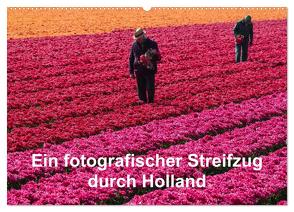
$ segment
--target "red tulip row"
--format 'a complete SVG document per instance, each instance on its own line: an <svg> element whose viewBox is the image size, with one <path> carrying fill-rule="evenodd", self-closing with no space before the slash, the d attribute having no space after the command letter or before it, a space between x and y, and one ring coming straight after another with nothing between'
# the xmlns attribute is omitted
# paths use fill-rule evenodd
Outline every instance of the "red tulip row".
<svg viewBox="0 0 294 212"><path fill-rule="evenodd" d="M98 35L74 36L10 40L8 47L8 76L13 78L9 79L8 98L8 151L21 151L33 148L41 147L46 143L60 143L79 137L85 137L96 134L108 129L118 129L145 123L157 119L161 119L194 111L198 111L228 103L232 101L237 102L247 99L286 90L286 21L256 22L256 43L250 50L253 56L252 61L245 64L233 64L233 39L231 33L232 24L219 24L156 28L148 30L150 37L154 37L159 43L160 49L164 57L157 76L157 82L156 103L151 106L139 106L135 104L136 98L135 83L127 78L127 54L130 48L131 38L129 30ZM270 30L267 37L263 33L265 28ZM116 42L116 36L122 42ZM163 36L167 32L169 37ZM87 69L89 73L86 78ZM38 81L34 76L38 76Z"/></svg>
<svg viewBox="0 0 294 212"><path fill-rule="evenodd" d="M22 71L14 72L8 74L9 83L11 77L17 82L8 84L10 93L29 92L47 89L61 88L63 86L79 85L79 80L85 83L94 78L99 82L100 76L114 78L123 76L126 71L127 67L128 52L130 47L130 41L129 31L124 31L119 34L114 34L90 36L70 36L59 38L33 39L31 43L26 47L27 51L22 50L21 53L17 50L24 41L22 40L16 40L10 41L8 51L12 55L8 60L8 65L12 66L10 70L15 70L14 65L20 63L22 67ZM230 33L224 33L232 28L232 24L204 26L200 25L190 26L161 28L160 30L156 29L150 29L152 35L160 41L160 46L162 50L163 60L163 66L160 70L164 73L169 73L179 68L179 65L185 68L196 68L206 66L216 66L220 64L233 63L228 58L233 58L233 51L228 51L228 48L233 49L232 37ZM269 23L265 22L257 22L257 41L255 46L252 50L252 55L260 58L262 52L270 49L273 49L261 58L270 57L272 62L268 61L268 65L280 63L286 59L286 35L285 31L286 21ZM27 71L26 76L23 76L24 71L28 70L25 65L29 66L32 63L40 64L40 60L35 61L30 59L28 64L27 59L35 56L47 59L51 57L51 52L56 52L59 57L53 57L49 63L52 63L48 69L44 67ZM269 44L267 38L263 34L263 28L271 25L272 29L270 36L272 40ZM215 43L211 44L211 35L207 34L210 30L216 30L220 32L215 39ZM97 61L90 64L82 64L83 57L89 58L93 61L103 58L103 61ZM117 50L121 56L119 60L113 60L114 55L118 52L113 52L113 48ZM52 74L48 77L37 80L34 75L41 75ZM167 39L162 37L162 31L168 31L170 39ZM65 61L60 55L67 55L74 64ZM119 44L115 43L112 39L116 40L116 36L120 40ZM59 74L54 77L51 75L55 72L54 67ZM182 36L183 29L190 32ZM214 63L209 64L210 57L213 57ZM76 52L82 52L78 55L71 53ZM44 50L40 52L40 44ZM201 40L201 42L195 41L195 38ZM101 41L103 45L97 45ZM170 52L176 52L176 54L170 54ZM83 51L88 52L83 55ZM210 48L215 46L219 48ZM169 44L173 41L173 45ZM264 45L265 41L268 45ZM270 54L273 50L274 54ZM278 42L271 42L274 40ZM28 81L24 79L31 79Z"/></svg>
<svg viewBox="0 0 294 212"><path fill-rule="evenodd" d="M123 90L135 90L135 85L132 80L123 78L123 76L118 76L109 80L108 75L104 75L105 79L104 82L100 82L99 85L95 83L89 82L85 84L77 86L66 87L59 89L55 89L50 92L46 90L30 93L20 93L8 95L8 112L13 112L10 110L21 110L25 108L40 106L50 106L53 104L62 104L63 102L76 100L78 101L87 100L98 95L102 97L107 96L115 95ZM239 72L247 70L249 67L257 71L269 67L265 64L261 64L249 63L250 64L233 65L225 65L209 67L203 67L198 69L194 68L177 68L177 70L171 72L166 76L168 74L162 72L158 73L156 83L158 87L168 86L169 84L173 84L185 81L200 79L203 80L215 77L230 75L239 73ZM125 80L125 83L120 83L121 79Z"/></svg>
<svg viewBox="0 0 294 212"><path fill-rule="evenodd" d="M37 74L39 72L38 68L59 66L59 67L76 64L102 63L109 60L114 61L120 60L123 56L126 59L128 55L122 54L129 50L132 39L132 30L121 30L115 32L96 35L68 36L43 38L25 39L9 40L8 45L8 61L12 61L8 65L8 69L9 73L18 72L22 72L29 69ZM233 23L223 23L219 24L212 24L170 27L152 28L148 29L148 35L159 40L163 50L168 49L193 49L199 51L199 58L203 59L201 54L206 55L215 54L223 49L211 47L233 47L234 41L232 34ZM271 43L274 45L283 45L282 39L284 41L287 34L287 20L281 20L279 21L265 21L255 22L255 26L256 44L266 44ZM187 55L181 55L180 58L187 57ZM23 61L30 61L30 63L23 63ZM268 30L265 35L264 30ZM167 38L166 34L170 35ZM231 50L231 55L234 53Z"/></svg>
<svg viewBox="0 0 294 212"><path fill-rule="evenodd" d="M76 71L70 74L72 75L64 74L60 74L56 76L51 76L39 79L25 80L20 79L26 79L27 77L18 76L19 81L12 81L8 83L9 94L20 94L36 92L46 90L51 91L51 90L55 91L61 88L68 88L73 86L78 87L87 84L104 84L111 81L127 77L126 72L128 68L126 63L122 63L122 61L117 61L115 64L112 60L110 64L104 65L94 63L90 66L85 65L80 67L74 66L70 68ZM160 73L164 75L177 73L177 72L181 73L182 70L193 69L203 69L198 62L200 56L193 54L193 49L188 52L179 52L178 55L186 54L190 54L190 57L181 59L177 64L175 64L169 61L169 54L163 59L162 64L159 65ZM286 47L277 46L275 50L270 54L266 55L272 59L272 61L265 64L263 63L259 64L260 68L267 66L270 67L278 62L282 65L286 63L284 56L286 53ZM231 64L224 61L217 61L222 58L217 56L216 63L212 67L218 68L218 64L229 65L229 68L235 68ZM67 66L63 73L66 73L69 68ZM252 54L254 58L257 54L253 54L258 50L255 50ZM259 61L258 57L253 60ZM266 49L261 49L258 51L263 51ZM125 70L125 72L119 71L117 70ZM126 56L129 52L125 52ZM33 73L29 73L28 77ZM183 72L181 76L185 76ZM121 58L124 59L127 61L127 58ZM47 70L50 72L54 70ZM227 51L224 48L223 51ZM278 55L277 52L281 52ZM255 48L258 49L257 45ZM42 70L40 70L41 74Z"/></svg>
<svg viewBox="0 0 294 212"><path fill-rule="evenodd" d="M55 121L70 117L79 117L89 115L94 115L101 114L101 115L124 108L132 107L133 101L133 93L123 93L123 88L116 93L112 93L109 95L102 95L98 98L76 99L67 102L61 101L42 107L33 107L26 109L21 109L10 111L8 114L8 127L13 128L27 126L36 126L54 119ZM260 73L255 70L243 70L236 73L224 74L220 76L218 75L202 79L201 78L195 79L191 77L189 80L182 79L185 81L176 82L172 84L160 85L156 87L160 92L157 99L165 100L160 103L162 104L170 104L166 100L173 99L177 93L184 91L187 93L200 95L201 93L215 89L225 90L227 86L231 86L240 85L245 82L249 84L252 79L257 80L266 80L270 78L281 78L285 76L286 71L283 66L280 70L276 70L264 68ZM115 84L108 83L110 87L114 88ZM125 90L133 90L131 85ZM170 81L176 81L177 78L174 78ZM199 85L195 88L194 84ZM242 78L242 82L238 81ZM125 102L121 100L125 98ZM176 90L177 86L180 88Z"/></svg>
<svg viewBox="0 0 294 212"><path fill-rule="evenodd" d="M122 108L112 111L108 113L95 115L89 114L85 116L77 117L70 117L55 121L45 123L33 128L27 127L14 128L8 135L8 152L30 149L38 147L47 143L60 143L78 137L83 137L93 135L107 129L118 129L145 123L155 119L162 119L174 115L179 115L183 113L187 113L193 111L200 111L206 108L216 107L222 104L241 101L251 98L273 93L279 91L285 91L286 87L286 77L278 76L272 76L268 75L264 81L256 81L257 77L247 82L243 82L242 79L230 82L230 80L224 81L231 83L222 89L215 88L198 94L188 93L185 96L181 95L185 90L175 88L170 91L174 95L172 99L163 100L155 105L144 105ZM194 85L187 85L192 89ZM235 84L233 87L230 84ZM121 101L124 99L120 97Z"/></svg>

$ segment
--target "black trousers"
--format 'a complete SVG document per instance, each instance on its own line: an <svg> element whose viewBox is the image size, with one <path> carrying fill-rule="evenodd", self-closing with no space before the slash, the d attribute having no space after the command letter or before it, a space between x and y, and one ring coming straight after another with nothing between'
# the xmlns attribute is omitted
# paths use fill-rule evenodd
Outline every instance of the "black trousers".
<svg viewBox="0 0 294 212"><path fill-rule="evenodd" d="M249 44L248 39L243 39L245 40L241 43L243 44L236 44L235 49L235 56L236 54L235 59L236 63L240 62L240 58L242 54L242 62L243 61L247 61L248 55L248 46ZM242 53L241 52L242 49Z"/></svg>
<svg viewBox="0 0 294 212"><path fill-rule="evenodd" d="M155 74L151 72L143 71L145 72L138 72L136 73L137 87L138 95L139 99L147 103L147 102L150 103L154 102L155 86Z"/></svg>

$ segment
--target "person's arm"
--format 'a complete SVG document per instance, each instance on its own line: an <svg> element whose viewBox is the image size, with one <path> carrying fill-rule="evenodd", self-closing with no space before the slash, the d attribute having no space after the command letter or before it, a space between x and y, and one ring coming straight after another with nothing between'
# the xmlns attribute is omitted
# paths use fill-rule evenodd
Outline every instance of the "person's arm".
<svg viewBox="0 0 294 212"><path fill-rule="evenodd" d="M157 59L156 57L157 61L161 61L161 56L158 46L157 42L156 44L156 48L155 48L157 51Z"/></svg>
<svg viewBox="0 0 294 212"><path fill-rule="evenodd" d="M157 50L156 51L155 59L153 60L157 61L157 62L161 60L161 55L159 50L158 45L155 41L152 48L153 49Z"/></svg>
<svg viewBox="0 0 294 212"><path fill-rule="evenodd" d="M129 62L129 71L130 75L134 75L134 64L135 58L133 50L133 44L130 51Z"/></svg>
<svg viewBox="0 0 294 212"><path fill-rule="evenodd" d="M240 30L239 23L237 23L234 28L233 30L234 34L235 37L240 34Z"/></svg>
<svg viewBox="0 0 294 212"><path fill-rule="evenodd" d="M253 42L253 24L251 24L250 34L249 38L250 36L250 44L254 43Z"/></svg>

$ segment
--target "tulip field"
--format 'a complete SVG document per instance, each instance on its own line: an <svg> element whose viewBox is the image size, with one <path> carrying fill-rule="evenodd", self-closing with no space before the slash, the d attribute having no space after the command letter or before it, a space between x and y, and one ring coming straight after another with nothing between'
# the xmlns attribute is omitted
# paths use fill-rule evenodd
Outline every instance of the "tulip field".
<svg viewBox="0 0 294 212"><path fill-rule="evenodd" d="M8 13L7 83L8 87L7 102L7 157L8 205L34 204L75 205L117 204L136 205L252 205L261 204L287 205L287 8L239 8L181 9L177 10L153 9L149 12L137 9L21 9L9 8ZM144 158L158 154L164 157L175 156L184 158L193 153L215 157L230 153L247 158L262 157L264 166L260 172L247 168L216 169L212 167L198 169L187 166L150 168L111 167L104 171L87 167L70 168L62 166L33 168L31 156L37 153L58 157L62 162L64 154L69 153L74 156L84 155L88 157L119 157L130 153ZM135 27L145 27L148 37L157 41L162 57L156 76L155 102L151 104L137 104L136 81L128 76L128 60ZM86 182L94 174L107 177L141 176L144 172L162 177L168 173L180 177L200 177L203 173L207 175L207 185L204 189L190 188L144 188L139 180L137 188L90 188ZM251 14L254 27L253 45L249 47L249 61L235 64L233 27L245 14Z"/></svg>

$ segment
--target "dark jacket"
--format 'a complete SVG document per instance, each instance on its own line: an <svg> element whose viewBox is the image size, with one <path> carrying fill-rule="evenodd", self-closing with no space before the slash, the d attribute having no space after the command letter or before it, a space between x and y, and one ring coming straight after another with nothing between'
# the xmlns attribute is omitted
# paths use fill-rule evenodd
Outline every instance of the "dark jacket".
<svg viewBox="0 0 294 212"><path fill-rule="evenodd" d="M242 21L237 22L236 26L235 26L233 31L235 36L239 35L243 35L245 40L250 42L251 44L253 41L253 24L251 23L246 26L244 20L240 20Z"/></svg>
<svg viewBox="0 0 294 212"><path fill-rule="evenodd" d="M157 43L148 38L146 38L146 40L141 44L135 41L132 45L130 52L129 63L129 70L130 74L134 74L134 71L135 69L140 72L145 72L147 71L155 74L157 71L157 60L152 61L152 62L154 66L154 70L147 70L147 68L139 63L138 63L140 56L146 53L148 49L155 49L159 52Z"/></svg>

